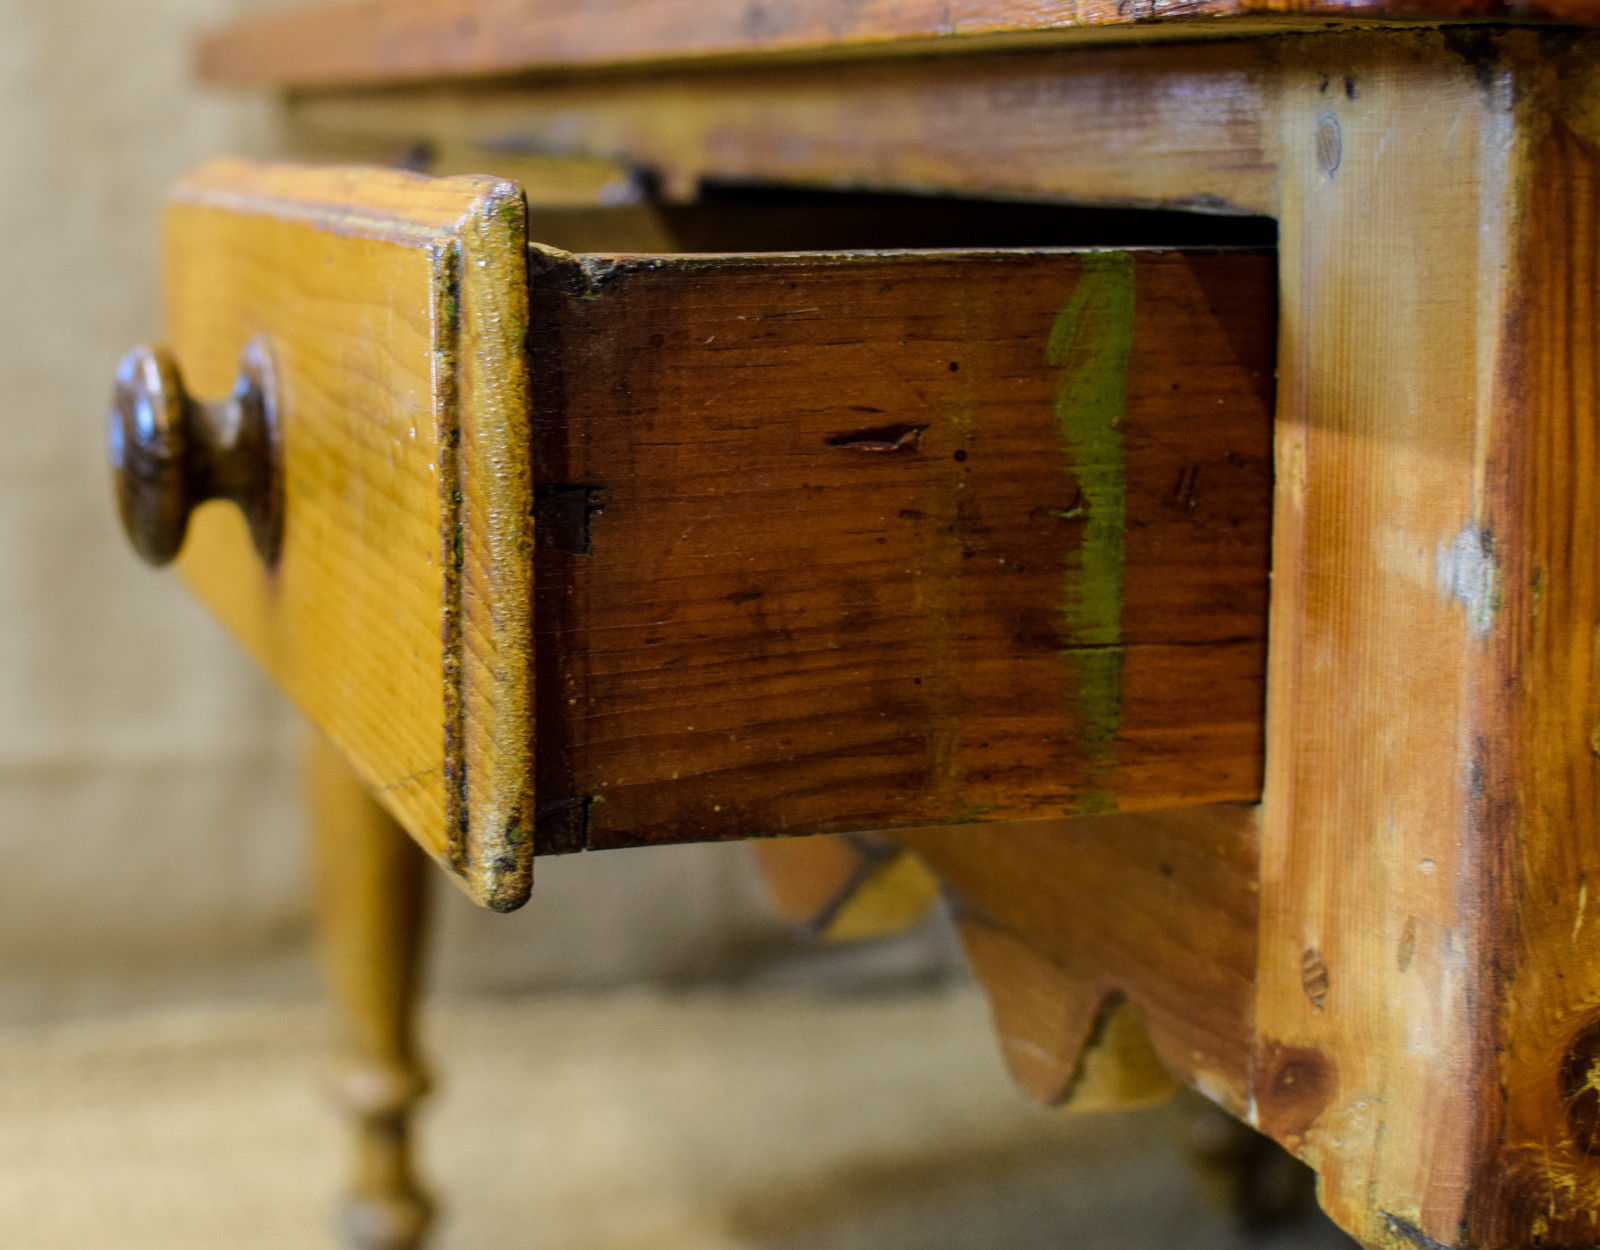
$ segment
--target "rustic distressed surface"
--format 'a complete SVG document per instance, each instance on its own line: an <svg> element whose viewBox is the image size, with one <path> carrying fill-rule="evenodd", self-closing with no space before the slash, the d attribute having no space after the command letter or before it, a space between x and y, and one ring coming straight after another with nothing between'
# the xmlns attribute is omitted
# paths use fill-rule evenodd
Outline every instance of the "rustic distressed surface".
<svg viewBox="0 0 1600 1250"><path fill-rule="evenodd" d="M386 91L321 93L291 100L288 109L306 144L385 140L397 156L435 151L446 159L466 145L479 151L486 171L503 159L514 177L519 153L610 161L658 183L667 197L692 198L699 179L768 180L797 185L1033 197L1266 214L1277 210L1276 48L1272 40L1220 44L1139 47L664 75Z"/></svg>
<svg viewBox="0 0 1600 1250"><path fill-rule="evenodd" d="M199 48L200 74L210 82L303 87L549 70L578 66L763 55L827 55L972 49L1019 37L1077 37L1096 32L1120 38L1193 38L1267 30L1324 29L1330 20L1417 21L1512 19L1594 23L1597 17L1591 0L1149 0L1135 5L1118 0L835 0L753 4L746 0L586 0L575 4L541 0L349 0L240 20L207 36Z"/></svg>
<svg viewBox="0 0 1600 1250"><path fill-rule="evenodd" d="M318 885L319 935L329 988L339 1012L345 1052L335 1091L355 1130L353 1181L341 1215L345 1234L354 1250L416 1250L430 1222L430 1205L413 1172L410 1120L427 1085L414 1032L426 907L427 861L402 828L375 801L334 748L320 734L312 734L306 758L307 796Z"/></svg>
<svg viewBox="0 0 1600 1250"><path fill-rule="evenodd" d="M539 849L547 851L1254 799L1258 795L1270 449L1272 263L1258 252L1047 252L584 259L546 252L536 264L532 300L540 543L537 556Z"/></svg>
<svg viewBox="0 0 1600 1250"><path fill-rule="evenodd" d="M1530 1238L1551 1246L1600 1244L1600 928L1589 912L1591 878L1600 886L1600 849L1593 835L1600 804L1600 361L1600 83L1592 45L1529 74L1520 227L1514 241L1515 287L1510 296L1494 436L1510 445L1491 471L1484 527L1494 538L1501 596L1492 641L1494 670L1478 694L1492 730L1479 745L1485 800L1468 806L1475 830L1493 839L1497 856L1483 867L1498 896L1493 935L1501 971L1496 1067L1506 1106L1497 1126L1507 1144L1500 1159L1485 1159L1474 1178L1473 1223L1483 1245L1499 1246Z"/></svg>
<svg viewBox="0 0 1600 1250"><path fill-rule="evenodd" d="M188 582L356 766L366 781L430 853L449 864L482 902L510 907L526 896L531 866L528 667L529 575L524 210L516 186L488 179L424 179L405 174L216 162L179 186L166 220L167 338L192 393L209 400L231 389L242 346L259 335L270 343L278 379L285 507L281 553L272 568L261 564L237 509L213 503L198 510L179 566Z"/></svg>
<svg viewBox="0 0 1600 1250"><path fill-rule="evenodd" d="M1286 92L1283 227L1284 312L1256 1073L1258 1120L1320 1170L1322 1200L1340 1222L1372 1246L1590 1247L1600 1240L1600 1162L1593 1133L1600 975L1586 885L1600 865L1593 833L1597 812L1595 628L1600 615L1595 436L1600 375L1596 290L1597 94L1593 47L1511 36L1466 47L1441 40L1301 45Z"/></svg>
<svg viewBox="0 0 1600 1250"><path fill-rule="evenodd" d="M1485 1079L1471 998L1486 995L1478 847L1466 838L1466 758L1474 735L1467 707L1477 633L1439 568L1460 533L1467 564L1476 545L1480 425L1488 419L1485 386L1497 364L1498 289L1479 297L1475 284L1503 260L1504 207L1484 202L1509 133L1496 131L1503 116L1467 64L1436 45L1329 49L1285 88L1285 192L1280 261L1284 284L1271 666L1271 766L1264 821L1257 1109L1260 1126L1320 1170L1323 1200L1340 1223L1378 1244L1387 1214L1452 1245L1464 1213ZM1479 242L1483 213L1497 227Z"/></svg>

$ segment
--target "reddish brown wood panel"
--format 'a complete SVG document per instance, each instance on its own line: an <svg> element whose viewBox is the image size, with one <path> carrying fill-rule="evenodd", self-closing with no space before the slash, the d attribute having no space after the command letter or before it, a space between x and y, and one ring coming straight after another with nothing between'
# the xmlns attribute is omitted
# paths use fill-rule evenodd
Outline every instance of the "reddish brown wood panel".
<svg viewBox="0 0 1600 1250"><path fill-rule="evenodd" d="M1523 233L1517 242L1497 437L1504 449L1492 482L1482 533L1500 564L1499 596L1482 690L1483 732L1473 745L1472 769L1480 791L1464 804L1463 825L1492 850L1482 863L1485 943L1499 973L1497 1019L1482 1021L1480 1036L1492 1042L1493 1069L1482 1076L1488 1109L1502 1149L1479 1157L1471 1209L1477 1245L1591 1245L1600 1242L1600 968L1587 882L1600 876L1600 850L1592 833L1600 804L1600 581L1598 575L1600 502L1595 431L1600 424L1600 129L1594 122L1593 50L1563 65L1559 114L1527 148L1523 187Z"/></svg>
<svg viewBox="0 0 1600 1250"><path fill-rule="evenodd" d="M1259 251L1142 251L579 258L543 252L532 283L538 543L535 618L541 851L1163 807L1254 798L1260 793L1275 319L1273 259Z"/></svg>
<svg viewBox="0 0 1600 1250"><path fill-rule="evenodd" d="M587 65L758 54L880 51L906 45L908 50L1004 36L1062 34L1110 29L1127 36L1218 34L1218 18L1230 28L1294 28L1296 18L1322 25L1329 19L1428 21L1524 19L1592 23L1598 17L1593 0L1139 0L901 0L889 5L880 0L580 0L355 0L237 21L203 39L198 53L201 75L214 83L321 86L519 72Z"/></svg>

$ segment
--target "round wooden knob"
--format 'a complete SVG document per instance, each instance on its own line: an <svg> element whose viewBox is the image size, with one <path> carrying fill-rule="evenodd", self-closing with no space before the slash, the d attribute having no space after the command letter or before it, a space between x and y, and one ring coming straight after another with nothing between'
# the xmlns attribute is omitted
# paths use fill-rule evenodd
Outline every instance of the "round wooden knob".
<svg viewBox="0 0 1600 1250"><path fill-rule="evenodd" d="M231 396L216 403L202 403L188 396L175 363L161 347L138 347L119 362L108 430L108 446L120 516L129 540L142 558L155 566L169 563L181 549L191 511L207 499L230 499L244 512L257 553L269 564L276 560L282 523L282 495L278 449L276 399L272 362L264 343L256 339L242 353L239 377Z"/></svg>

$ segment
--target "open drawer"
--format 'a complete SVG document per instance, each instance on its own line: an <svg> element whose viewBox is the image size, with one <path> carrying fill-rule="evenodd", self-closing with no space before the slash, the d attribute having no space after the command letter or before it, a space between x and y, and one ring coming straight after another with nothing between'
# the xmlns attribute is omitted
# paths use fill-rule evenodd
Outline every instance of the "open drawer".
<svg viewBox="0 0 1600 1250"><path fill-rule="evenodd" d="M507 181L217 162L179 186L166 220L166 352L130 356L120 378L112 441L124 516L140 548L158 561L178 549L182 576L342 750L399 820L485 904L506 909L526 897L533 854L654 842L882 828L1255 799L1261 782L1275 312L1272 255L1251 249L1031 250L596 256L530 246L520 190Z"/></svg>

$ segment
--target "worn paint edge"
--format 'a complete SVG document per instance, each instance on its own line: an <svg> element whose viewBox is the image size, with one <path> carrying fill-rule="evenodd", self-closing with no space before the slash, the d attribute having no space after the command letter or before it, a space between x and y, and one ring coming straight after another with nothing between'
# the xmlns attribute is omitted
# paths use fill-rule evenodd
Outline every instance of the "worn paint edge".
<svg viewBox="0 0 1600 1250"><path fill-rule="evenodd" d="M440 330L450 346L439 381L452 397L441 434L441 504L444 516L446 753L449 861L476 902L500 912L521 907L531 892L534 839L532 558L534 499L529 456L531 399L528 359L528 286L525 200L516 183L498 181L470 205L455 227L453 244L437 251L443 270Z"/></svg>
<svg viewBox="0 0 1600 1250"><path fill-rule="evenodd" d="M452 239L437 246L432 250L434 306L432 311L434 416L437 442L440 521L441 625L441 678L443 695L442 760L444 779L444 861L455 874L464 875L465 775L464 723L465 717L461 671L461 564L462 548L459 404L459 299L461 259L460 248Z"/></svg>

